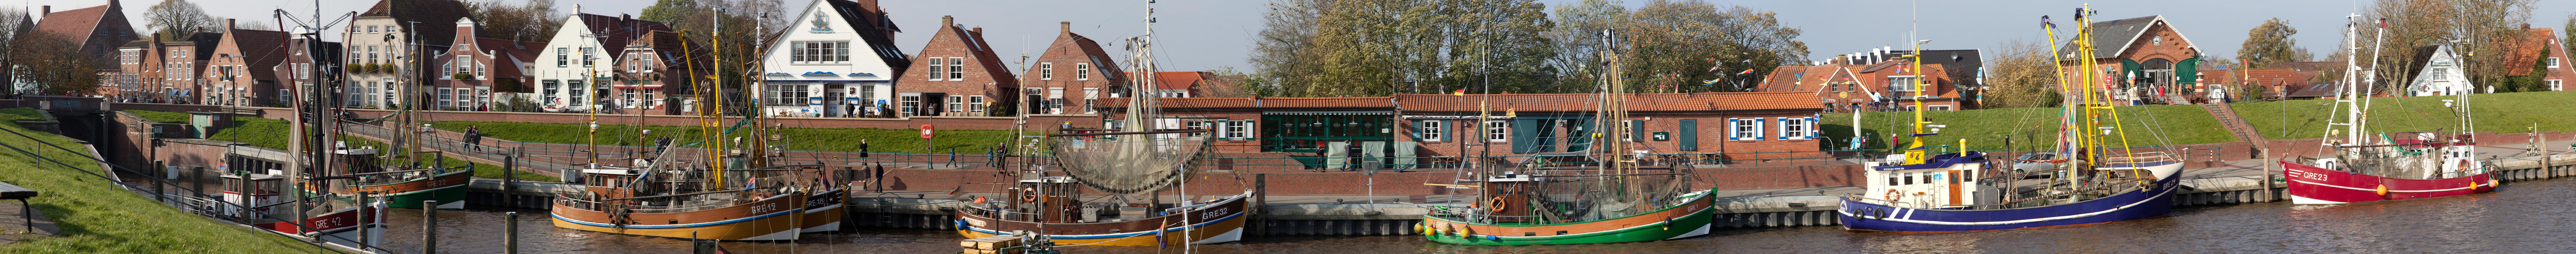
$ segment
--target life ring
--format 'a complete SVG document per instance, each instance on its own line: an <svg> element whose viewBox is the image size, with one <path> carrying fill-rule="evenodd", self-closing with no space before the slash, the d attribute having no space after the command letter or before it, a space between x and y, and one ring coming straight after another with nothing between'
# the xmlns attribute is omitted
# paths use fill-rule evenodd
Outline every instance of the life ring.
<svg viewBox="0 0 2576 254"><path fill-rule="evenodd" d="M1039 199L1039 195L1033 190L1028 190L1023 192L1023 202L1037 202Z"/></svg>
<svg viewBox="0 0 2576 254"><path fill-rule="evenodd" d="M1884 199L1891 202L1898 202L1901 198L1901 191L1894 189L1889 189L1884 196Z"/></svg>
<svg viewBox="0 0 2576 254"><path fill-rule="evenodd" d="M1497 211L1505 209L1506 207L1503 197L1495 197L1489 201L1490 205L1489 205L1492 209Z"/></svg>

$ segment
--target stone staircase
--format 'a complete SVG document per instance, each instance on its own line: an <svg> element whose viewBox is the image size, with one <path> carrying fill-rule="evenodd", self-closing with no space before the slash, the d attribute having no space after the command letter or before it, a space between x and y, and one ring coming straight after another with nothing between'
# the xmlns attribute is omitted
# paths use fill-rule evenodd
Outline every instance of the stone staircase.
<svg viewBox="0 0 2576 254"><path fill-rule="evenodd" d="M2262 142L2267 140L2249 124L2245 122L2224 102L2213 101L2199 105L2219 122L2222 127L2239 141L2254 142Z"/></svg>

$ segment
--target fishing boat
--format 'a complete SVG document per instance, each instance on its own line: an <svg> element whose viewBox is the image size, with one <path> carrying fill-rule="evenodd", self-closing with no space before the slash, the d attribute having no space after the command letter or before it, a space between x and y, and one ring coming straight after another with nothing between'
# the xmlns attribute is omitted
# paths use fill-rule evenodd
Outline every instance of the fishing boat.
<svg viewBox="0 0 2576 254"><path fill-rule="evenodd" d="M2012 162L2046 165L2046 169L2018 173L1986 168L1991 161L1984 152L1966 151L1935 154L1922 138L1938 134L1923 117L1924 105L1917 96L1910 143L1903 153L1866 163L1865 179L1871 179L1863 194L1843 196L1837 217L1847 230L1898 232L1958 232L2086 225L2161 217L2171 212L2171 199L2180 186L2177 174L2183 165L2169 153L2126 146L2126 130L2117 127L2121 120L2105 87L2115 86L2105 79L2094 60L2089 9L2081 9L2075 19L2077 33L2071 44L2076 59L2061 59L2059 69L2074 72L2058 76L2068 100L2061 109L2054 159ZM2016 186L2025 174L2054 175L2043 184ZM2053 41L2055 27L2042 18ZM1925 83L1912 84L1920 94ZM2062 52L2052 52L2052 57L2067 56ZM1913 68L1921 68L1917 58Z"/></svg>
<svg viewBox="0 0 2576 254"><path fill-rule="evenodd" d="M219 213L209 216L237 221L255 228L304 237L354 249L370 249L369 245L383 242L387 204L380 200L362 202L355 197L327 194L311 196L291 195L298 192L288 188L287 177L267 174L229 174L220 177L226 189L221 192L222 204ZM292 217L298 214L304 215L302 219L288 220L280 217ZM306 208L303 213L287 213L299 207ZM304 202L299 205L291 202Z"/></svg>
<svg viewBox="0 0 2576 254"><path fill-rule="evenodd" d="M372 148L344 149L340 150L343 157L350 162L341 175L353 177L346 188L333 189L336 193L346 195L362 192L380 195L396 208L423 208L424 201L437 201L437 209L463 209L465 204L466 187L473 176L471 165L445 166L443 152L425 152L439 155L432 159L421 161L434 164L423 166L388 164L387 159L378 155L378 149Z"/></svg>
<svg viewBox="0 0 2576 254"><path fill-rule="evenodd" d="M2474 158L2475 136L2470 134L2473 126L2469 120L2468 93L2457 93L2452 115L2458 120L2450 129L2464 131L2458 135L2429 132L2401 132L2370 136L2368 107L2371 99L2364 84L2375 84L2376 68L2367 68L2348 62L2346 72L2362 75L2346 75L2334 102L2341 115L2334 115L2328 131L2322 145L2335 153L2319 157L2280 160L2286 180L2286 192L2295 204L2333 204L2453 196L2494 192L2499 182L2491 177L2483 161ZM2448 55L2448 46L2441 46L2434 61L2446 64L2465 64L2465 59ZM2358 38L2358 20L2358 15L2348 17L2346 38ZM2358 44L2347 40L2346 54L2357 53ZM2383 27L2378 36L2385 37ZM2374 54L2380 46L2373 45Z"/></svg>
<svg viewBox="0 0 2576 254"><path fill-rule="evenodd" d="M1433 213L1424 217L1417 229L1433 242L1466 245L1529 245L1639 242L1687 238L1709 234L1713 213L1711 195L1715 190L1688 191L1691 185L1685 169L1640 167L1627 142L1608 138L1592 138L1596 144L1582 144L1583 150L1547 154L1540 157L1575 158L1567 161L1589 161L1521 171L1485 172L1473 181L1432 185L1477 189L1477 198L1467 207L1431 206ZM1594 119L1628 119L1626 98L1630 96L1624 83L1601 78ZM1632 137L1632 120L1590 120L1593 130L1602 130L1596 137ZM1618 77L1623 55L1614 48L1601 52L1607 62L1603 77ZM1604 45L1618 45L1619 40L1605 33Z"/></svg>
<svg viewBox="0 0 2576 254"><path fill-rule="evenodd" d="M1157 92L1135 92L1126 100L1124 111L1108 110L1127 124L1109 129L1065 129L1041 138L1051 163L1026 163L1006 186L1007 197L982 198L955 212L957 233L971 239L1026 232L1065 246L1186 246L1239 241L1244 233L1250 190L1230 190L1216 192L1234 195L1196 199L1188 188L1193 164L1207 151L1212 140L1203 134L1209 130L1163 124ZM1130 68L1145 77L1130 80L1129 88L1157 88L1152 51L1151 18L1145 35L1128 39ZM1184 198L1173 204L1160 201L1168 190ZM1050 170L1042 165L1056 165L1061 170ZM1085 190L1096 190L1099 194L1087 194Z"/></svg>
<svg viewBox="0 0 2576 254"><path fill-rule="evenodd" d="M636 153L645 154L618 166L600 162L595 148L579 174L569 177L585 186L580 192L559 193L550 211L555 227L604 233L726 241L797 241L804 232L837 230L844 190L814 177L823 165L773 165L776 154L769 142L776 138L758 113L732 117L729 112L757 112L751 103L734 103L715 86L693 86L701 97L695 106L700 136ZM716 80L693 80L697 82L719 82L729 75L712 75ZM714 68L714 73L727 73L721 63ZM720 47L714 62L724 63ZM679 55L693 57L702 55L685 51ZM592 144L596 148L597 132L592 131ZM827 203L812 202L823 198Z"/></svg>

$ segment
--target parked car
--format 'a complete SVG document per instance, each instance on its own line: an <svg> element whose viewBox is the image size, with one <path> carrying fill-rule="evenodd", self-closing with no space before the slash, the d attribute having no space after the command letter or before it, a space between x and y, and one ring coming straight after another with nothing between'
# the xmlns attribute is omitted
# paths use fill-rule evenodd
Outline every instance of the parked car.
<svg viewBox="0 0 2576 254"><path fill-rule="evenodd" d="M2012 169L2014 174L2026 174L2030 172L2051 170L2058 165L2056 163L2038 162L2054 159L2057 154L2050 152L2035 152L2022 155L2012 161ZM2024 179L2037 178L2046 178L2053 177L2053 173L2048 175L2027 175L2023 177Z"/></svg>

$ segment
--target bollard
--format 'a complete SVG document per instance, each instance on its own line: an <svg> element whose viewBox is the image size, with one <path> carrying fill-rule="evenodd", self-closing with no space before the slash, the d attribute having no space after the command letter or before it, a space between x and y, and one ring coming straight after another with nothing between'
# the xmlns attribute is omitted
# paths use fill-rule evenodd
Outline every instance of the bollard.
<svg viewBox="0 0 2576 254"><path fill-rule="evenodd" d="M505 212L505 231L503 235L504 240L503 247L503 253L508 254L515 254L518 243L518 230L519 224L518 222L519 212Z"/></svg>
<svg viewBox="0 0 2576 254"><path fill-rule="evenodd" d="M423 254L435 254L437 246L436 236L437 210L438 201L432 200L425 200L422 210L424 214L423 235Z"/></svg>
<svg viewBox="0 0 2576 254"><path fill-rule="evenodd" d="M154 182L154 188L156 201L166 204L168 204L166 197L168 193L165 189L166 182L165 179L171 178L167 174L169 170L163 167L164 160L153 160L149 170L153 170L152 174L160 175Z"/></svg>

